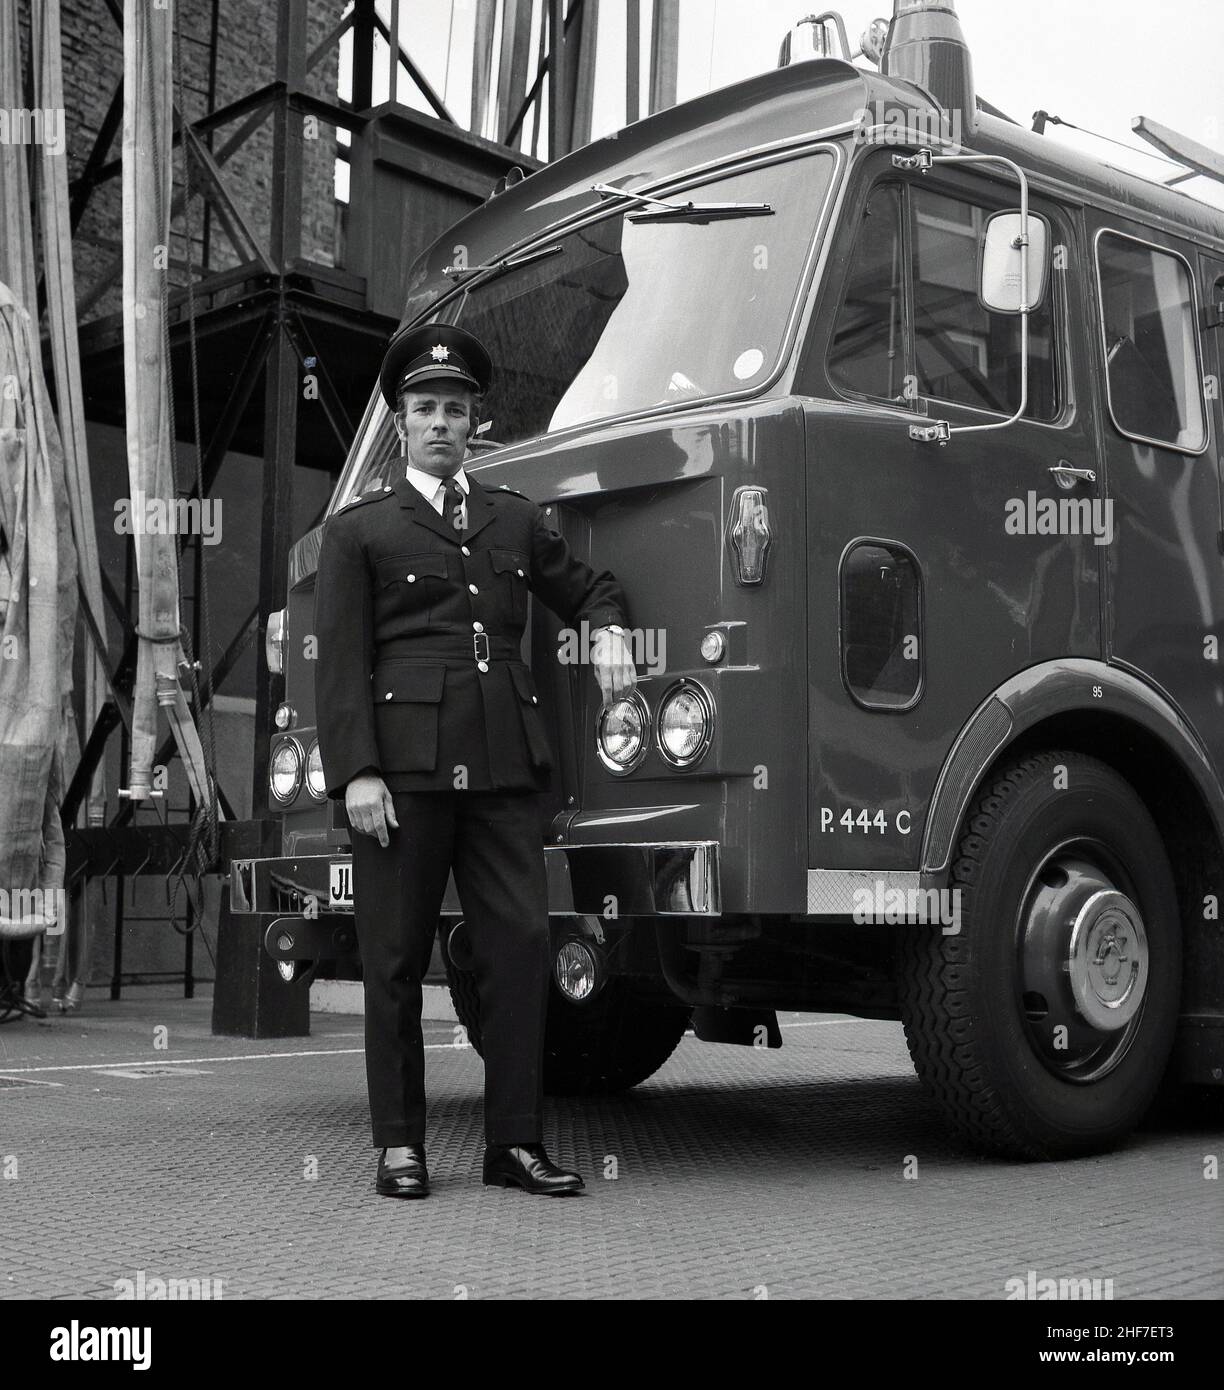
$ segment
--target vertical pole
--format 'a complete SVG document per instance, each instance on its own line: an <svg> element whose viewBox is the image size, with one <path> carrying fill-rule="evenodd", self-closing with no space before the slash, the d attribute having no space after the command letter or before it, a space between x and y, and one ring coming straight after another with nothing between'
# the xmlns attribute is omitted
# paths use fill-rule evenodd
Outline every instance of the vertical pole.
<svg viewBox="0 0 1224 1390"><path fill-rule="evenodd" d="M526 94L528 64L530 55L532 0L503 0L502 34L498 78L498 113L495 138L501 143L507 143L508 129Z"/></svg>
<svg viewBox="0 0 1224 1390"><path fill-rule="evenodd" d="M284 275L300 253L303 143L301 119L289 106L289 94L304 86L306 47L306 6L289 3L278 8L276 76L288 86L273 114L273 165L270 255L279 272L274 340L265 367L264 451L260 553L259 623L254 754L252 778L252 813L256 816L267 813L266 757L272 729L272 713L283 692L283 678L270 672L261 658L268 615L284 606L286 599L286 571L291 535L297 412L298 362L285 328Z"/></svg>
<svg viewBox="0 0 1224 1390"><path fill-rule="evenodd" d="M548 158L550 162L556 161L569 151L568 115L570 107L564 26L564 0L546 0L549 25L548 126Z"/></svg>
<svg viewBox="0 0 1224 1390"><path fill-rule="evenodd" d="M355 0L355 13L351 29L352 39L352 107L358 111L367 110L372 104L373 79L374 23L374 0ZM361 138L360 133L354 132L354 140Z"/></svg>
<svg viewBox="0 0 1224 1390"><path fill-rule="evenodd" d="M641 24L640 0L626 0L626 90L625 125L638 121L640 113L640 70Z"/></svg>
<svg viewBox="0 0 1224 1390"><path fill-rule="evenodd" d="M369 273L372 262L375 231L372 222L369 191L372 164L371 135L361 128L350 131L349 162L350 181L344 252L345 268L366 279L366 308L372 307L375 291ZM354 111L365 111L372 105L374 26L374 0L355 0L354 19L350 32L352 45L352 76L351 101Z"/></svg>
<svg viewBox="0 0 1224 1390"><path fill-rule="evenodd" d="M546 78L537 86L532 115L532 128L530 152L533 158L539 158L539 145L542 127L542 113L548 84ZM543 72L547 57L549 23L547 0L544 0L540 12L540 21L538 30L535 71L537 76Z"/></svg>
<svg viewBox="0 0 1224 1390"><path fill-rule="evenodd" d="M391 0L389 58L390 63L389 82L389 102L397 103L398 95L399 47L400 39L400 0Z"/></svg>
<svg viewBox="0 0 1224 1390"><path fill-rule="evenodd" d="M476 9L472 66L470 115L470 131L479 136L486 136L491 82L494 31L496 18L496 0L477 0Z"/></svg>
<svg viewBox="0 0 1224 1390"><path fill-rule="evenodd" d="M220 16L219 12L220 0L212 0L212 7L209 38L207 110L210 115L216 110L217 74ZM201 272L205 276L209 273L211 262L211 202L204 198L202 239ZM210 129L204 139L207 147L211 154L215 147L215 132Z"/></svg>
<svg viewBox="0 0 1224 1390"><path fill-rule="evenodd" d="M569 45L573 50L573 109L571 135L571 147L576 149L590 142L591 134L595 76L598 51L599 0L583 0L582 9L578 15L580 33L575 37L572 33Z"/></svg>
<svg viewBox="0 0 1224 1390"><path fill-rule="evenodd" d="M289 263L300 255L303 151L303 134L301 117L290 109L289 94L302 90L305 84L306 34L306 5L282 3L277 12L276 78L287 85L288 91L278 99L272 118L273 146L272 204L269 255L282 276L290 267Z"/></svg>
<svg viewBox="0 0 1224 1390"><path fill-rule="evenodd" d="M676 105L679 14L679 0L654 0L651 39L650 115Z"/></svg>
<svg viewBox="0 0 1224 1390"><path fill-rule="evenodd" d="M184 998L189 999L194 998L194 940L195 929L198 924L198 914L189 899L187 907L186 930L184 941Z"/></svg>
<svg viewBox="0 0 1224 1390"><path fill-rule="evenodd" d="M121 987L124 921L124 898L126 879L124 873L118 873L115 877L115 886L116 896L114 918L113 962L110 992L110 1001L118 1001L121 996Z"/></svg>

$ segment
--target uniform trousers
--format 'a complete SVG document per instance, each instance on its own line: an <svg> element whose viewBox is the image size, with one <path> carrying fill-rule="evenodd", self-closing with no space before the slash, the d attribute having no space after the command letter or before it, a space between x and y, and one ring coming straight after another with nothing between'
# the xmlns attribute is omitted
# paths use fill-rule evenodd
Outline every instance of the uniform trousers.
<svg viewBox="0 0 1224 1390"><path fill-rule="evenodd" d="M389 844L384 849L373 835L352 833L354 915L364 975L366 1069L374 1148L425 1142L426 1113L421 981L427 970L449 872L452 868L474 958L485 1069L484 1106L485 1139L490 1145L542 1142L543 1042L550 968L547 884L537 792L448 791L392 792L398 830L388 826Z"/></svg>

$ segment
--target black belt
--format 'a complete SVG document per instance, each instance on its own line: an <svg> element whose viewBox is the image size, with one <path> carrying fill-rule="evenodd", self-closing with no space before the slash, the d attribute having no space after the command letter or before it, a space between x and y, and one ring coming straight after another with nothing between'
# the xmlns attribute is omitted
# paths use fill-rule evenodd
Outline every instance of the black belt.
<svg viewBox="0 0 1224 1390"><path fill-rule="evenodd" d="M388 659L409 659L425 661L457 661L522 660L520 645L511 639L482 632L475 632L468 636L431 635L427 637L395 639L378 645L375 659L376 663Z"/></svg>

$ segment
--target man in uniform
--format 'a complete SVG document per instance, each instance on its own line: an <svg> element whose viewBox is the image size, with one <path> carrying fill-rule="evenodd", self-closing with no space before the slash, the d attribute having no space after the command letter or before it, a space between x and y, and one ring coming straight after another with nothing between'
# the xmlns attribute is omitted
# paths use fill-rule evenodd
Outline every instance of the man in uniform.
<svg viewBox="0 0 1224 1390"><path fill-rule="evenodd" d="M480 1001L485 1067L485 1183L550 1194L578 1191L583 1179L552 1164L541 1144L543 1036L550 966L546 878L537 793L549 786L550 748L530 669L519 657L529 589L569 624L603 628L591 661L605 701L632 690L637 678L623 632L626 600L618 582L577 559L538 505L510 489L487 489L461 467L493 371L488 354L472 333L436 324L401 331L391 340L380 374L381 389L394 415L405 458L391 484L355 499L330 518L324 531L316 585L318 736L328 796L343 797L353 832L353 907L364 972L366 1070L380 1195L427 1196L421 987L449 873L452 869L470 937Z"/></svg>

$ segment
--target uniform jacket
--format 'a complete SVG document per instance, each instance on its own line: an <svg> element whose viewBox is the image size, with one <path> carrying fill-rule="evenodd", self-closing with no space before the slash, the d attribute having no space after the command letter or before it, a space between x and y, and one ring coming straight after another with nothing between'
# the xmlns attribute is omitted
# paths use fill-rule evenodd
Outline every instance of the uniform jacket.
<svg viewBox="0 0 1224 1390"><path fill-rule="evenodd" d="M520 655L529 590L569 624L627 623L622 587L610 572L597 573L575 556L535 502L506 489L487 489L468 472L467 529L460 535L407 480L401 467L393 484L355 500L329 518L323 534L316 584L316 704L321 758L329 797L342 798L347 783L360 772L378 771L390 790L542 790L548 786L549 742L531 671Z"/></svg>

